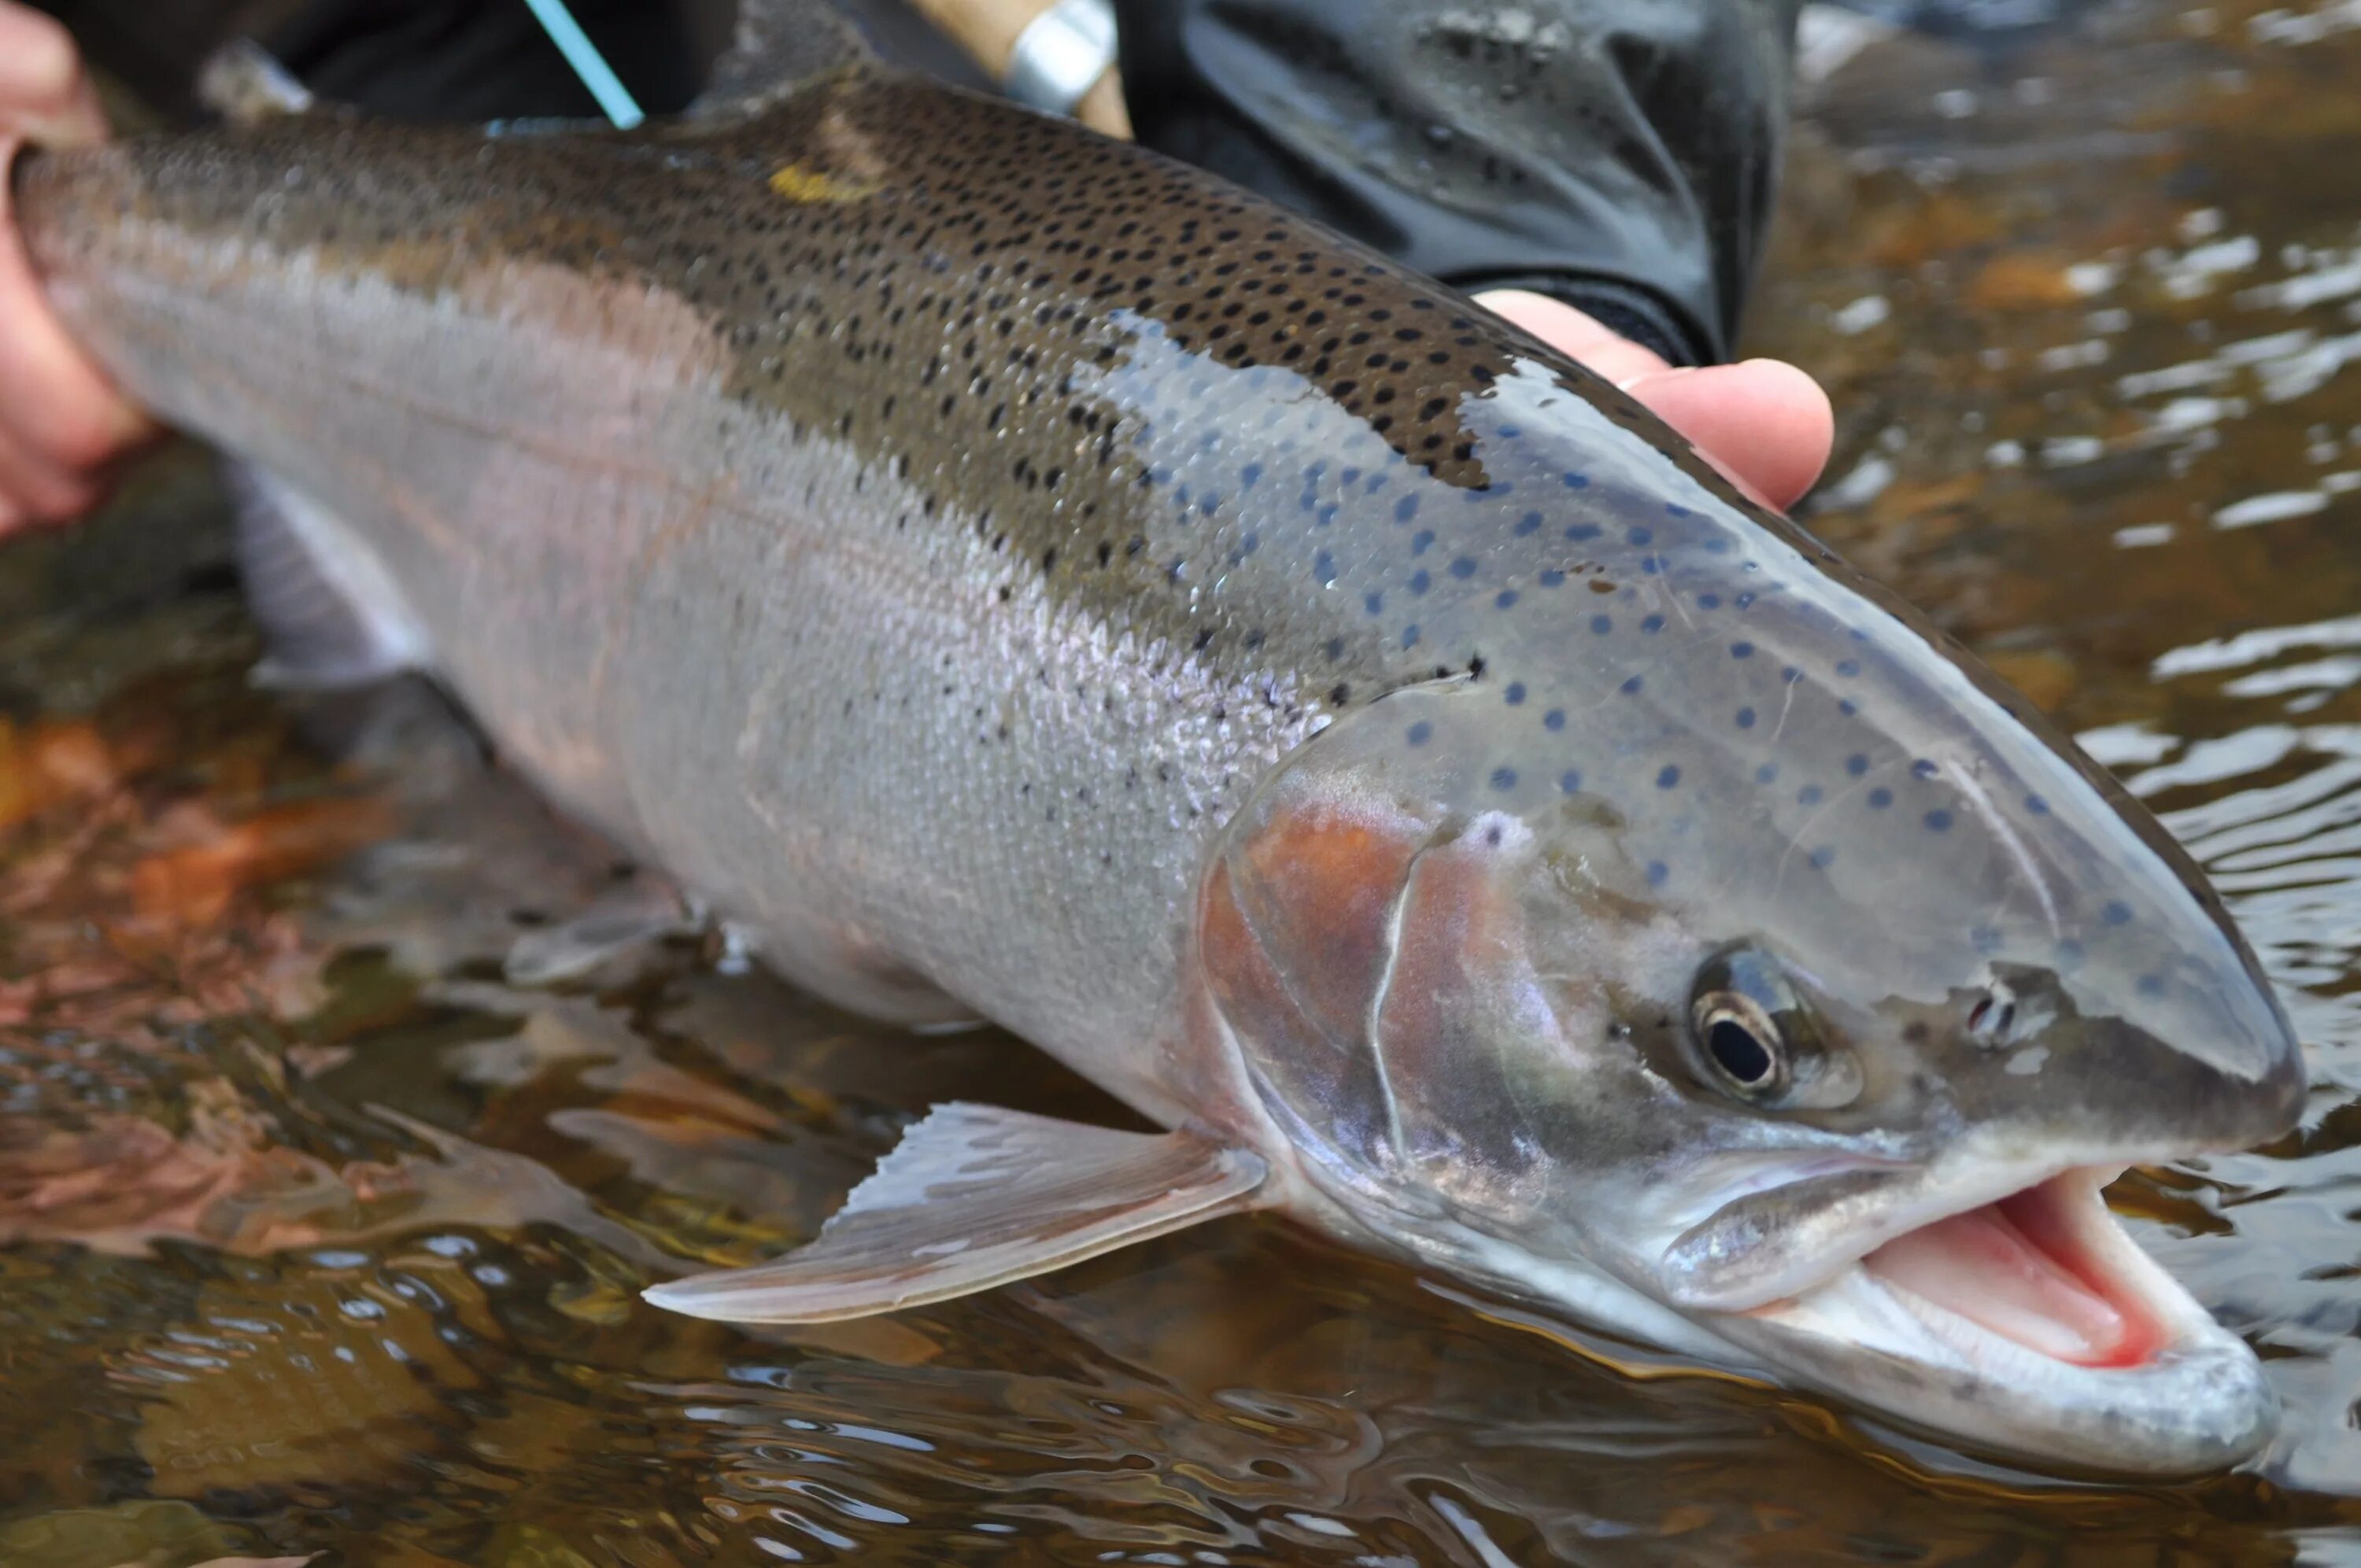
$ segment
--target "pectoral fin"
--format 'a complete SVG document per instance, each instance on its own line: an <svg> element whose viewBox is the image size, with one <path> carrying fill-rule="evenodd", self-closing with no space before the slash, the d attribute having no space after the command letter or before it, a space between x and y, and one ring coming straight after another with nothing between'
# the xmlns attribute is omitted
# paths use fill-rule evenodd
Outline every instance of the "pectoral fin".
<svg viewBox="0 0 2361 1568"><path fill-rule="evenodd" d="M818 1322L863 1316L974 1292L1055 1269L1214 1217L1252 1208L1266 1168L1259 1157L1182 1133L1150 1135L1119 1132L978 1104L942 1105L915 1126L809 1245L770 1264L657 1285L644 1295L660 1307L703 1318L742 1322Z"/></svg>

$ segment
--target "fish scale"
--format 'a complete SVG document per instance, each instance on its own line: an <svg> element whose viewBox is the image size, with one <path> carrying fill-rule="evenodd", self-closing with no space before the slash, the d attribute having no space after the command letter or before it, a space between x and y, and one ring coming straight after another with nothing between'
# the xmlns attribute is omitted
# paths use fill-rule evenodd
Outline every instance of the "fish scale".
<svg viewBox="0 0 2361 1568"><path fill-rule="evenodd" d="M915 1023L1000 1022L1173 1129L1159 1140L957 1106L923 1122L803 1258L660 1288L668 1306L766 1321L845 1316L977 1289L1244 1206L1277 1207L1340 1236L1736 1365L1767 1366L1981 1442L2159 1469L2222 1462L2268 1431L2268 1391L2246 1348L2092 1227L2091 1167L2249 1143L2288 1124L2302 1080L2285 1017L2199 874L2147 815L1971 658L1792 524L1754 507L1631 399L1456 294L1206 174L1005 104L851 63L668 126L466 130L307 115L23 161L15 178L30 247L63 314L126 387L262 470L348 583L372 583L515 766L748 928L766 962L840 1003ZM1909 1278L1949 1289L1941 1238L2001 1234L1950 1219L2006 1197L2103 1288L2144 1295L2139 1378L2018 1366L1971 1310L1923 1332L1864 1259L1918 1228ZM1709 1044L1736 1017L1778 1077L1738 1083Z"/></svg>

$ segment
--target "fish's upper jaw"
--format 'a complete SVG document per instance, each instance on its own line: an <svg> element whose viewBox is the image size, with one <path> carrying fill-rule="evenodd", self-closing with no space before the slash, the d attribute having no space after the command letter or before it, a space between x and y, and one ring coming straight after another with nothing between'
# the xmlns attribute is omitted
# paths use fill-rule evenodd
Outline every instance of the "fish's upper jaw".
<svg viewBox="0 0 2361 1568"><path fill-rule="evenodd" d="M2265 1445L2275 1427L2279 1402L2250 1347L2221 1325L2130 1237L2099 1196L2117 1168L2073 1167L1988 1200L1955 1205L1772 1299L1711 1307L1694 1299L1680 1302L1692 1320L1781 1370L1949 1440L2081 1468L2158 1475L2188 1475L2233 1465Z"/></svg>

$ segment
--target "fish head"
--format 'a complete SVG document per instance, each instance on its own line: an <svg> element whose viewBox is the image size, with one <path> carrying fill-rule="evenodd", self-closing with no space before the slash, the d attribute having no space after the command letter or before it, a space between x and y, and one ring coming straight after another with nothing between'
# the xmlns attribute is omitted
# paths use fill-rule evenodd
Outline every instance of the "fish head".
<svg viewBox="0 0 2361 1568"><path fill-rule="evenodd" d="M1204 988L1306 1179L1366 1233L1492 1287L1846 1398L1955 1442L2077 1467L2186 1474L2236 1462L2268 1439L2277 1405L2255 1356L2133 1242L2099 1197L2123 1168L2254 1146L2293 1125L2304 1089L2299 1046L2268 981L2202 876L2141 807L1971 661L1897 608L1797 571L1786 600L1633 665L1599 662L1589 636L1505 640L1482 673L1408 685L1342 718L1288 758L1229 826L1202 884L1195 948Z"/></svg>

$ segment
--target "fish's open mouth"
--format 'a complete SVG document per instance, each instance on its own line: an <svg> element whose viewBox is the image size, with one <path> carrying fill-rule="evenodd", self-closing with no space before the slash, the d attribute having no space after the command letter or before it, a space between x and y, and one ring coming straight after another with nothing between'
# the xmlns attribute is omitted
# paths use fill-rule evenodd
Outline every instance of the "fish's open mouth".
<svg viewBox="0 0 2361 1568"><path fill-rule="evenodd" d="M2113 1470L2181 1474L2236 1463L2268 1439L2278 1403L2252 1350L2223 1326L2135 1242L2100 1197L2117 1169L2084 1167L2065 1170L1999 1197L1925 1219L1773 1299L1705 1315L1714 1332L1796 1374L1946 1436Z"/></svg>
<svg viewBox="0 0 2361 1568"><path fill-rule="evenodd" d="M2147 1258L2106 1210L2099 1193L2113 1173L2080 1168L1904 1233L1853 1265L1938 1333L1955 1321L2054 1360L2085 1368L2129 1368L2147 1364L2173 1340L2169 1321L2185 1295ZM2155 1287L2160 1279L2180 1301L2160 1300Z"/></svg>

